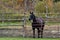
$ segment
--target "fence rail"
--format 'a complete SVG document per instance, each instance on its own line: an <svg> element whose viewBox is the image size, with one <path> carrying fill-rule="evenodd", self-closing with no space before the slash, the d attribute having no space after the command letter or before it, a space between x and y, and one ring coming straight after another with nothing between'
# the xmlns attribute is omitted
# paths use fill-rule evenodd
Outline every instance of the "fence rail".
<svg viewBox="0 0 60 40"><path fill-rule="evenodd" d="M22 24L23 25L19 24L7 24L9 25L5 24L4 24L0 25L1 26L25 26Z"/></svg>
<svg viewBox="0 0 60 40"><path fill-rule="evenodd" d="M4 21L24 21L24 19L4 19ZM1 22L3 20L1 19L0 19Z"/></svg>

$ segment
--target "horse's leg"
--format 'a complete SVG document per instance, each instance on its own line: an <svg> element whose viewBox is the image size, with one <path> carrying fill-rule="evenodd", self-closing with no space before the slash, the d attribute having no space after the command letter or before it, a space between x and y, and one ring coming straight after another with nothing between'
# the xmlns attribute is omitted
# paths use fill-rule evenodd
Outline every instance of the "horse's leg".
<svg viewBox="0 0 60 40"><path fill-rule="evenodd" d="M38 38L40 38L40 30L41 29L37 28L38 32Z"/></svg>
<svg viewBox="0 0 60 40"><path fill-rule="evenodd" d="M33 38L35 38L35 28L33 28Z"/></svg>
<svg viewBox="0 0 60 40"><path fill-rule="evenodd" d="M44 27L42 27L41 30L41 38L43 38L43 31Z"/></svg>

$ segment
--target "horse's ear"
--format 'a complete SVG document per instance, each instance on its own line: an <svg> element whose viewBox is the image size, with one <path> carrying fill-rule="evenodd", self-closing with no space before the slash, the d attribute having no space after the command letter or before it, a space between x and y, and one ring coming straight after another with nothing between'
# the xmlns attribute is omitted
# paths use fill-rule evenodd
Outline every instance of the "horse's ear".
<svg viewBox="0 0 60 40"><path fill-rule="evenodd" d="M30 11L30 14L32 14L34 13Z"/></svg>
<svg viewBox="0 0 60 40"><path fill-rule="evenodd" d="M30 13L31 15L31 12Z"/></svg>
<svg viewBox="0 0 60 40"><path fill-rule="evenodd" d="M32 13L33 15L33 12Z"/></svg>
<svg viewBox="0 0 60 40"><path fill-rule="evenodd" d="M32 14L31 11L30 14Z"/></svg>

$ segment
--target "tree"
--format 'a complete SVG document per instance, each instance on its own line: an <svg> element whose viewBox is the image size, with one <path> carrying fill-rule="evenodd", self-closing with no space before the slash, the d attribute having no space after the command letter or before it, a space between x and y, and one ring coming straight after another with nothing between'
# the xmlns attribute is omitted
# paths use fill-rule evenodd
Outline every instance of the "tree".
<svg viewBox="0 0 60 40"><path fill-rule="evenodd" d="M45 1L40 1L36 4L35 8L36 12L41 13L46 12L46 7L47 5L48 9L47 8L48 12L52 12L53 8L53 6L51 2L48 3L48 1L44 2Z"/></svg>
<svg viewBox="0 0 60 40"><path fill-rule="evenodd" d="M44 2L38 2L35 7L36 12L41 13L45 12L45 6Z"/></svg>
<svg viewBox="0 0 60 40"><path fill-rule="evenodd" d="M54 0L54 2L56 2L60 1L60 0Z"/></svg>

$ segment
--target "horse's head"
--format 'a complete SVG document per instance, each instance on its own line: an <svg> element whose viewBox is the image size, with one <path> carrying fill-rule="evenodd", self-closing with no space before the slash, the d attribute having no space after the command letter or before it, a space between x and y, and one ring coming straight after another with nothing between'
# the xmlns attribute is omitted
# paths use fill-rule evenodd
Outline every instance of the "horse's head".
<svg viewBox="0 0 60 40"><path fill-rule="evenodd" d="M35 16L32 11L31 13L30 11L30 15L29 20L35 20Z"/></svg>

